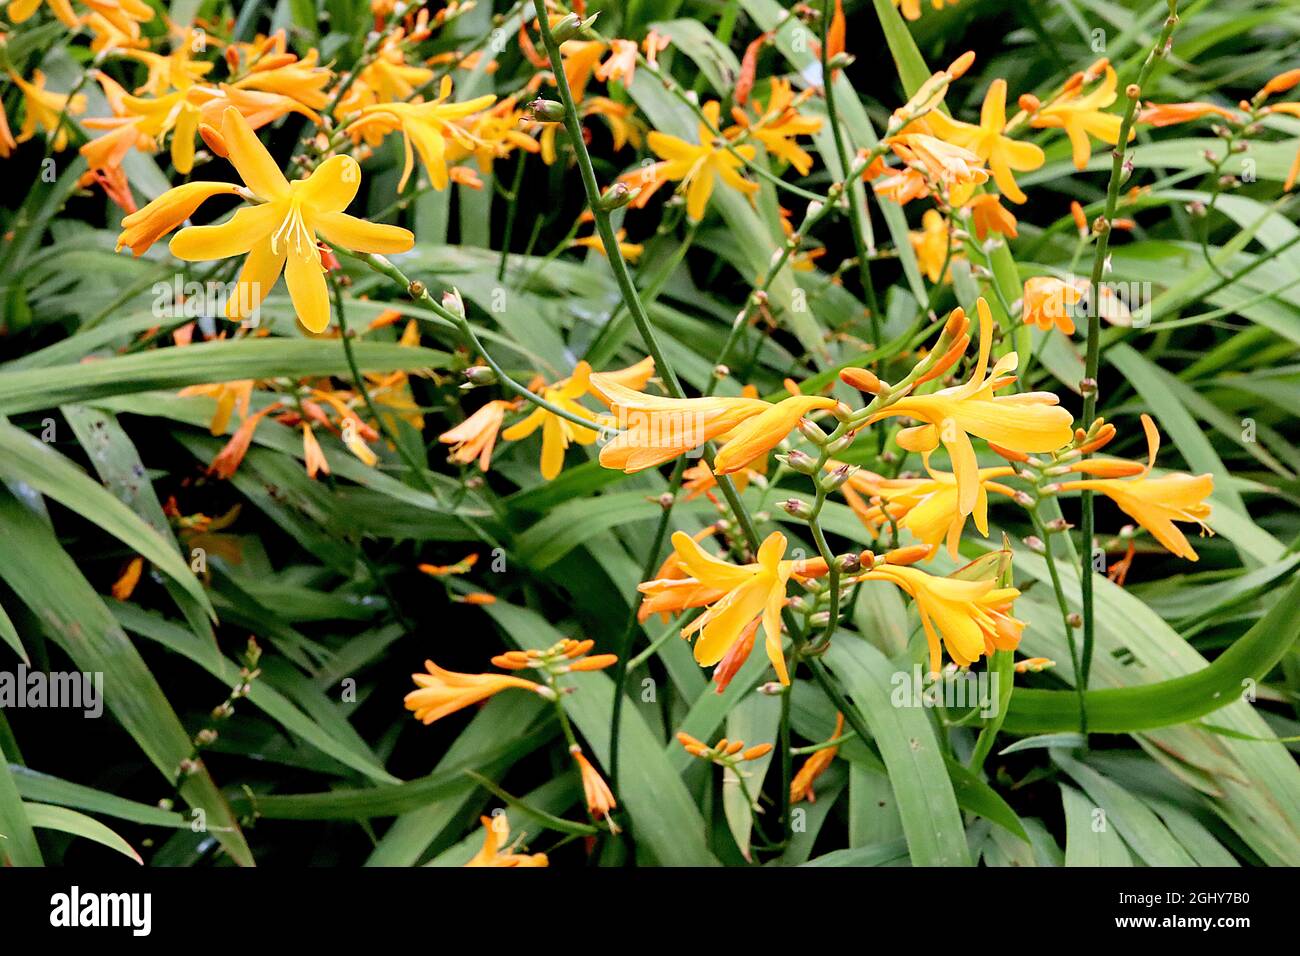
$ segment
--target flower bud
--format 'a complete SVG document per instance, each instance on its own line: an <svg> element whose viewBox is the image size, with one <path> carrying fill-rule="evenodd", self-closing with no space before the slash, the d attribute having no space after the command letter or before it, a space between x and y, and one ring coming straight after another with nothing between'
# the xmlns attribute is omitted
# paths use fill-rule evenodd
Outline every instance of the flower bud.
<svg viewBox="0 0 1300 956"><path fill-rule="evenodd" d="M845 464L839 466L819 479L819 485L823 490L828 492L833 491L842 486L858 468Z"/></svg>
<svg viewBox="0 0 1300 956"><path fill-rule="evenodd" d="M465 319L466 313L464 303L462 298L457 290L453 289L443 293L442 304L445 309L461 319Z"/></svg>
<svg viewBox="0 0 1300 956"><path fill-rule="evenodd" d="M633 190L626 183L616 182L605 190L600 199L598 204L601 211L609 211L617 209L630 203L639 194L640 189Z"/></svg>
<svg viewBox="0 0 1300 956"><path fill-rule="evenodd" d="M817 474L817 461L807 454L797 449L794 449L782 456L777 456L783 459L788 467L801 474L810 475Z"/></svg>
<svg viewBox="0 0 1300 956"><path fill-rule="evenodd" d="M801 418L798 423L798 429L805 439L814 444L820 446L824 445L828 439L828 435L817 424L806 418Z"/></svg>
<svg viewBox="0 0 1300 956"><path fill-rule="evenodd" d="M565 114L563 103L538 97L539 98L529 102L525 108L525 113L534 121L553 123L563 121Z"/></svg>
<svg viewBox="0 0 1300 956"><path fill-rule="evenodd" d="M812 516L812 507L806 502L800 499L791 498L782 502L780 506L789 514L794 517L801 518L806 520Z"/></svg>
<svg viewBox="0 0 1300 956"><path fill-rule="evenodd" d="M489 367L480 365L467 368L463 374L467 382L461 388L471 388L496 384L498 380L495 372Z"/></svg>
<svg viewBox="0 0 1300 956"><path fill-rule="evenodd" d="M842 382L861 391L873 394L877 394L888 390L888 386L884 385L874 373L866 369L850 367L840 370L839 377Z"/></svg>
<svg viewBox="0 0 1300 956"><path fill-rule="evenodd" d="M583 25L582 19L577 13L571 12L566 15L552 27L552 37L558 45L574 37Z"/></svg>

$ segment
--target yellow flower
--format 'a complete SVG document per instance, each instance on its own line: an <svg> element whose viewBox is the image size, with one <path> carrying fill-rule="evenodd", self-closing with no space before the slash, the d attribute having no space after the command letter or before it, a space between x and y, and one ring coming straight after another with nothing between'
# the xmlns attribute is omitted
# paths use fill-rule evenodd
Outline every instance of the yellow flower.
<svg viewBox="0 0 1300 956"><path fill-rule="evenodd" d="M242 207L227 221L218 225L185 227L170 242L171 253L184 261L204 261L248 253L235 291L226 305L227 318L240 319L254 313L284 270L289 293L302 325L317 334L329 325L330 306L317 235L340 246L360 252L392 253L410 250L415 238L408 230L351 217L343 212L356 194L361 176L355 159L338 155L322 163L308 179L289 183L240 112L232 107L225 110L221 133L227 147L229 159L253 196L262 201L258 205ZM142 216L152 208L151 231L166 232L180 221L161 222L163 212L176 217L185 207L171 190L140 212ZM119 245L128 243L133 237L129 226L119 238Z"/></svg>
<svg viewBox="0 0 1300 956"><path fill-rule="evenodd" d="M514 402L502 400L493 400L487 402L462 422L438 436L440 442L452 445L450 459L461 464L468 464L478 459L480 469L486 471L490 469L491 457L506 411L516 407Z"/></svg>
<svg viewBox="0 0 1300 956"><path fill-rule="evenodd" d="M425 660L427 672L411 675L418 688L404 697L406 709L413 711L416 718L427 725L461 709L491 697L507 689L523 689L546 696L552 693L546 687L524 679L505 674L465 674L448 671L439 667L431 661Z"/></svg>
<svg viewBox="0 0 1300 956"><path fill-rule="evenodd" d="M42 0L11 0L6 8L6 12L11 22L17 24L24 22L32 16L41 5ZM77 30L80 26L80 22L72 7L70 0L46 0L51 11L62 24L70 29Z"/></svg>
<svg viewBox="0 0 1300 956"><path fill-rule="evenodd" d="M921 16L921 0L893 0L894 6L900 8L904 17L909 20L918 20ZM931 5L934 10L943 10L944 0L931 0ZM947 0L948 5L954 5L960 0Z"/></svg>
<svg viewBox="0 0 1300 956"><path fill-rule="evenodd" d="M1102 111L1116 101L1117 75L1113 67L1106 65L1104 79L1092 92L1085 94L1077 90L1040 109L1031 120L1033 126L1039 128L1063 128L1071 143L1074 166L1081 170L1086 167L1091 156L1090 134L1111 145L1117 145L1122 120L1120 116ZM1136 133L1130 130L1129 139Z"/></svg>
<svg viewBox="0 0 1300 956"><path fill-rule="evenodd" d="M1026 280L1023 292L1022 316L1025 324L1034 324L1044 331L1050 331L1054 327L1066 335L1072 335L1076 331L1069 307L1079 303L1083 296L1082 290L1075 285L1054 277L1038 276Z"/></svg>
<svg viewBox="0 0 1300 956"><path fill-rule="evenodd" d="M928 209L922 217L922 229L918 231L909 231L909 238L920 269L933 284L945 278L945 266L949 259L949 251L952 245L949 238L949 223L936 209Z"/></svg>
<svg viewBox="0 0 1300 956"><path fill-rule="evenodd" d="M726 474L752 468L756 459L777 445L809 410L834 408L838 402L826 396L799 395L774 404L752 397L710 396L682 400L640 393L598 373L592 376L592 390L609 404L622 431L600 450L601 465L632 473L667 462L720 436L726 439L715 460L716 474Z"/></svg>
<svg viewBox="0 0 1300 956"><path fill-rule="evenodd" d="M1150 417L1144 413L1141 418L1148 443L1148 461L1135 478L1101 477L1065 482L1060 485L1061 490L1088 489L1104 494L1157 539L1170 552L1191 561L1198 561L1198 555L1173 521L1196 522L1204 533L1212 531L1205 522L1211 516L1211 506L1205 499L1213 492L1213 477L1210 473L1197 476L1184 473L1174 473L1155 478L1148 477L1159 449L1160 439L1158 430ZM1115 474L1116 465L1128 464L1105 459L1093 459L1075 463L1070 470L1080 473L1099 475Z"/></svg>
<svg viewBox="0 0 1300 956"><path fill-rule="evenodd" d="M868 418L868 424L893 416L909 416L925 423L899 432L897 441L909 451L930 452L943 443L951 459L959 491L959 511L968 515L975 507L979 496L978 463L970 438L971 434L1012 450L1032 453L1054 451L1073 440L1071 413L1059 407L1057 395L1043 392L1029 392L997 397L992 393L1015 380L1008 373L1015 370L1019 359L1015 352L1007 353L989 370L988 363L992 342L993 322L987 303L982 297L976 300L980 323L980 342L977 366L968 382L924 395L908 394Z"/></svg>
<svg viewBox="0 0 1300 956"><path fill-rule="evenodd" d="M992 82L983 101L979 126L953 121L937 111L926 117L925 122L945 141L968 149L987 164L1001 193L1014 203L1023 203L1027 198L1015 181L1012 171L1030 171L1041 167L1045 160L1043 150L1031 143L1019 142L1005 136L1007 83L999 77Z"/></svg>
<svg viewBox="0 0 1300 956"><path fill-rule="evenodd" d="M547 480L554 479L562 470L565 451L572 441L584 446L594 443L599 436L598 425L592 413L576 401L588 392L591 373L590 365L584 361L578 364L570 378L544 389L541 394L544 399L577 415L592 421L593 428L586 428L561 417L539 405L524 419L502 432L501 437L509 441L518 441L542 427L542 450L540 464L542 476Z"/></svg>
<svg viewBox="0 0 1300 956"><path fill-rule="evenodd" d="M484 828L484 844L478 853L465 864L466 867L548 867L548 859L544 852L530 855L515 853L509 843L509 824L503 813L490 817L481 817L480 821Z"/></svg>
<svg viewBox="0 0 1300 956"><path fill-rule="evenodd" d="M350 88L340 100L335 111L338 116L347 116L357 112L365 106L383 103L407 101L413 97L416 90L433 80L436 75L432 69L406 64L404 51L405 31L400 27L383 39L373 61L361 70ZM381 136L366 140L376 146Z"/></svg>
<svg viewBox="0 0 1300 956"><path fill-rule="evenodd" d="M930 670L937 673L941 668L943 647L956 664L964 667L997 650L1013 650L1018 646L1024 623L1010 616L1011 605L1020 592L1014 588L998 588L993 580L965 580L930 575L915 567L884 564L857 577L862 581L886 581L896 585L910 595L916 603L929 646Z"/></svg>
<svg viewBox="0 0 1300 956"><path fill-rule="evenodd" d="M629 262L635 263L644 250L644 245L637 243L626 243L626 229L619 229L616 234L619 249L624 258ZM593 234L573 240L573 245L594 250L602 255L606 255L603 242L598 234Z"/></svg>
<svg viewBox="0 0 1300 956"><path fill-rule="evenodd" d="M333 75L331 70L317 66L318 50L312 48L306 57L300 59L292 54L282 52L279 56L267 57L253 66L251 73L231 84L234 88L260 91L288 97L313 110L319 110L328 103L329 97L325 90Z"/></svg>
<svg viewBox="0 0 1300 956"><path fill-rule="evenodd" d="M714 460L714 469L718 475L725 475L747 468L781 442L806 414L814 410L835 408L839 402L827 396L809 395L797 395L768 406L757 415L749 418L724 437L725 441Z"/></svg>
<svg viewBox="0 0 1300 956"><path fill-rule="evenodd" d="M802 116L797 111L798 103L788 80L773 77L767 104L755 103L762 109L759 118L752 124L748 123L741 111L733 111L742 122L744 132L763 143L768 153L789 163L802 175L808 175L812 166L812 156L795 141L797 136L814 134L821 129L822 123L819 118Z"/></svg>
<svg viewBox="0 0 1300 956"><path fill-rule="evenodd" d="M30 83L10 70L9 75L23 95L25 106L25 115L16 143L23 143L33 138L38 124L46 133L53 134L52 150L61 151L67 145L68 127L63 122L63 114L78 115L86 109L86 98L84 94L77 94L73 97L45 90L45 76L41 70L34 70Z"/></svg>
<svg viewBox="0 0 1300 956"><path fill-rule="evenodd" d="M238 408L241 418L248 418L252 394L256 382L250 379L219 383L192 385L181 389L178 393L178 397L206 396L212 398L216 403L216 408L210 423L210 433L215 436L224 434L227 430L233 412Z"/></svg>
<svg viewBox="0 0 1300 956"><path fill-rule="evenodd" d="M703 614L681 631L684 638L699 633L694 650L695 660L704 667L718 664L755 618L761 618L769 658L783 685L789 682L781 641L781 610L786 600L786 585L799 562L782 560L786 547L786 537L778 531L770 534L760 547L756 564L734 565L708 554L686 533L677 531L672 538L678 564L690 577L648 582L639 586L641 592L652 597L667 590L678 592L688 600L698 601L702 594L710 606ZM682 606L701 606L700 602Z"/></svg>
<svg viewBox="0 0 1300 956"><path fill-rule="evenodd" d="M686 192L687 214L694 221L702 220L717 179L750 197L759 190L758 184L744 179L738 171L743 166L742 159L752 161L756 153L753 145L743 144L736 146L734 155L710 129L717 129L720 107L717 101L711 101L702 108L709 124L701 123L698 128L698 145L658 131L651 131L648 137L648 145L664 162L625 174L620 180L634 186L642 186L642 194L636 199L641 206L664 181L681 181Z"/></svg>
<svg viewBox="0 0 1300 956"><path fill-rule="evenodd" d="M427 102L413 103L399 102L381 103L363 107L359 118L346 128L349 133L373 131L388 133L400 128L403 132L405 156L403 173L397 188L399 193L403 190L414 167L413 144L429 176L431 185L438 191L446 188L449 178L446 155L449 138L471 151L481 145L470 132L455 122L491 106L497 97L489 94L461 103L446 103L452 92L451 76L444 76L437 99Z"/></svg>
<svg viewBox="0 0 1300 956"><path fill-rule="evenodd" d="M862 472L854 473L842 488L846 501L867 527L873 531L891 520L900 528L909 531L922 543L934 546L945 543L951 557L957 558L959 541L967 516L958 507L958 489L955 475L931 469L928 454L923 459L930 478L888 479ZM984 537L988 537L988 491L993 490L1010 498L1015 494L1014 490L992 479L1015 475L1015 470L1008 465L979 469L977 498L972 513L977 528ZM866 506L859 493L882 499L882 503ZM831 470L836 465L832 463L826 467Z"/></svg>

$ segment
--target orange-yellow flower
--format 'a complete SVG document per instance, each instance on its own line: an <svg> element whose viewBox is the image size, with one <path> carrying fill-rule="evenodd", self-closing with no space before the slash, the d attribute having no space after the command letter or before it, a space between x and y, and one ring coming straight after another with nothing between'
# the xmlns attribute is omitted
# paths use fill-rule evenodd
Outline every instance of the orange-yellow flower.
<svg viewBox="0 0 1300 956"><path fill-rule="evenodd" d="M813 790L813 783L829 768L838 752L838 746L828 746L811 753L791 782L790 799L791 804L807 799L809 803L815 802L816 796ZM837 712L835 728L829 741L837 741L843 732L844 717L842 712Z"/></svg>
<svg viewBox="0 0 1300 956"><path fill-rule="evenodd" d="M789 80L773 77L767 105L755 101L761 115L751 125L742 111L735 109L733 113L747 134L762 143L769 154L788 163L801 175L808 175L812 167L812 156L795 141L798 136L816 134L823 124L819 118L803 116L796 110L802 97L796 99Z"/></svg>
<svg viewBox="0 0 1300 956"><path fill-rule="evenodd" d="M491 456L506 412L516 406L514 402L502 400L493 400L486 403L462 422L438 436L440 442L452 445L449 458L461 464L468 464L477 459L481 470L486 471L490 468Z"/></svg>
<svg viewBox="0 0 1300 956"><path fill-rule="evenodd" d="M591 369L589 364L584 361L578 363L569 379L542 389L541 398L578 416L592 421L592 428L583 427L540 406L536 406L528 416L500 434L506 441L518 441L530 435L540 427L542 431L541 474L547 481L555 478L562 469L566 449L573 442L588 446L599 438L598 425L593 414L576 400L588 393Z"/></svg>
<svg viewBox="0 0 1300 956"><path fill-rule="evenodd" d="M945 277L945 267L949 261L952 244L948 221L936 209L927 209L922 218L922 229L918 231L909 231L909 239L917 259L918 266L929 281L935 284Z"/></svg>
<svg viewBox="0 0 1300 956"><path fill-rule="evenodd" d="M178 392L179 397L207 396L217 403L210 424L210 433L215 436L223 434L227 431L232 414L237 407L242 418L248 417L252 392L255 386L255 381L250 379L188 386Z"/></svg>
<svg viewBox="0 0 1300 956"><path fill-rule="evenodd" d="M444 76L437 99L418 103L396 102L380 103L363 107L360 111L360 117L347 127L348 133L372 133L386 134L400 128L403 132L405 156L403 172L397 188L399 193L403 190L414 168L413 145L427 171L431 185L437 190L445 189L449 181L446 153L449 140L455 141L471 151L480 144L471 133L456 122L492 105L496 97L490 94L459 103L447 102L452 92L451 76Z"/></svg>
<svg viewBox="0 0 1300 956"><path fill-rule="evenodd" d="M601 775L585 756L575 743L570 750L579 770L585 798L589 811L595 818L609 820L609 812L618 806L613 794L608 785ZM614 825L610 820L611 829Z"/></svg>
<svg viewBox="0 0 1300 956"><path fill-rule="evenodd" d="M507 689L521 689L548 696L552 693L544 686L512 675L494 674L465 674L448 671L439 667L430 660L425 661L427 673L412 674L417 689L408 693L405 698L406 709L413 711L416 718L427 725L461 709L489 698Z"/></svg>
<svg viewBox="0 0 1300 956"><path fill-rule="evenodd" d="M545 853L529 854L516 853L509 843L509 824L503 813L492 817L484 816L479 819L484 828L484 843L480 851L465 864L466 867L548 867L548 859Z"/></svg>
<svg viewBox="0 0 1300 956"><path fill-rule="evenodd" d="M1019 452L1047 452L1061 448L1073 439L1071 413L1059 406L1057 395L1044 392L1029 392L997 397L994 392L1011 383L1019 358L1014 351L1002 356L990 370L988 363L992 342L993 324L990 309L982 297L976 300L980 324L979 354L976 368L968 382L924 395L907 394L870 417L868 424L893 416L909 416L925 423L902 431L896 436L900 445L910 451L931 452L942 443L950 455L958 488L960 512L969 515L979 500L978 462L969 436L975 436Z"/></svg>
<svg viewBox="0 0 1300 956"><path fill-rule="evenodd" d="M893 151L910 166L924 173L932 181L952 189L956 187L972 187L986 182L990 174L981 167L979 157L972 151L926 133L916 132L906 132L889 138L887 141Z"/></svg>
<svg viewBox="0 0 1300 956"><path fill-rule="evenodd" d="M283 272L299 320L310 332L321 333L329 324L330 306L317 235L344 248L362 252L392 253L410 250L415 238L407 229L370 222L343 213L359 189L360 171L355 159L339 155L326 160L307 179L289 183L238 109L226 108L221 133L228 149L228 158L259 205L242 207L227 221L217 225L185 227L170 242L171 253L184 261L203 261L247 254L234 294L228 298L226 317L239 320L253 314ZM160 235L180 224L176 218L194 197L171 190L139 212L133 226L149 222L149 233ZM130 225L119 238L119 245L130 243L137 254L144 250Z"/></svg>
<svg viewBox="0 0 1300 956"><path fill-rule="evenodd" d="M1051 276L1037 276L1025 281L1023 293L1022 317L1025 324L1033 324L1045 331L1051 331L1054 326L1066 335L1072 335L1076 329L1070 313L1070 307L1080 302L1084 292L1075 284Z"/></svg>
<svg viewBox="0 0 1300 956"><path fill-rule="evenodd" d="M53 135L52 146L53 151L60 151L66 147L69 129L63 120L65 109L68 115L78 115L84 112L86 105L86 95L78 93L72 96L56 93L45 89L46 80L43 71L34 70L30 83L9 69L10 77L23 95L25 110L23 122L16 140L17 145L33 138L38 125L47 133Z"/></svg>
<svg viewBox="0 0 1300 956"><path fill-rule="evenodd" d="M959 509L957 480L953 474L932 469L926 454L925 466L930 478L887 479L861 472L853 474L842 488L846 501L867 527L874 531L890 520L901 529L908 530L922 543L934 546L946 543L950 555L956 560L958 544L968 516ZM976 527L983 536L988 537L988 492L992 490L1008 497L1015 495L1014 490L994 480L1014 475L1014 469L1006 465L979 469L977 474L978 488L976 502L972 512ZM882 499L882 504L867 505L861 497L862 493Z"/></svg>
<svg viewBox="0 0 1300 956"><path fill-rule="evenodd" d="M1023 203L1027 198L1016 182L1012 170L1026 172L1039 168L1045 161L1044 152L1035 144L1017 141L1005 135L1007 82L999 77L991 83L982 105L980 122L978 126L950 120L941 113L936 112L926 117L925 121L943 140L970 150L982 161L986 162L1001 193L1012 202Z"/></svg>
<svg viewBox="0 0 1300 956"><path fill-rule="evenodd" d="M678 596L680 607L711 605L681 632L683 637L699 634L694 650L695 660L703 666L716 665L741 638L746 628L756 619L761 619L767 654L782 683L788 685L789 679L781 643L781 610L785 603L787 582L802 566L801 562L783 560L787 542L783 533L774 532L761 544L755 564L734 565L708 554L687 534L678 530L672 538L678 565L689 577L647 582L638 588L652 600L659 594L671 592Z"/></svg>
<svg viewBox="0 0 1300 956"><path fill-rule="evenodd" d="M970 210L976 236L982 243L993 231L1009 238L1014 238L1018 236L1017 222L1013 214L1002 206L997 195L990 193L973 195L964 206Z"/></svg>
<svg viewBox="0 0 1300 956"><path fill-rule="evenodd" d="M702 220L717 179L748 196L755 194L759 189L758 184L745 179L739 171L745 161L752 161L757 151L751 144L739 144L732 153L713 131L717 129L720 107L717 101L711 101L702 108L708 122L699 124L697 145L658 131L649 132L648 145L664 161L624 174L619 180L629 185L642 188L634 203L642 207L659 185L667 181L681 181L686 192L687 214L692 221Z"/></svg>
<svg viewBox="0 0 1300 956"><path fill-rule="evenodd" d="M1154 478L1149 476L1159 449L1160 435L1152 419L1144 413L1141 417L1148 444L1148 462L1134 478L1098 477L1061 483L1060 490L1089 489L1104 494L1157 539L1170 552L1191 561L1198 561L1198 555L1174 521L1197 522L1203 533L1211 531L1206 522L1211 514L1211 505L1205 500L1213 492L1213 476L1209 474L1196 475L1173 473ZM1070 470L1080 473L1105 476L1125 473L1124 463L1106 459L1091 459L1075 463Z"/></svg>
<svg viewBox="0 0 1300 956"><path fill-rule="evenodd" d="M1195 120L1210 115L1216 115L1234 122L1240 118L1231 110L1206 102L1193 102L1169 104L1157 104L1148 102L1136 117L1138 122L1158 127L1162 127Z"/></svg>
<svg viewBox="0 0 1300 956"><path fill-rule="evenodd" d="M1031 124L1038 128L1063 128L1071 142L1074 166L1081 170L1086 167L1091 156L1090 134L1113 146L1117 144L1122 121L1120 116L1102 111L1117 99L1117 73L1108 63L1102 82L1093 90L1086 94L1076 90L1039 110L1031 119ZM1134 137L1135 131L1129 130L1129 140Z"/></svg>
<svg viewBox="0 0 1300 956"><path fill-rule="evenodd" d="M966 666L997 650L1013 650L1018 646L1024 623L1011 616L1011 605L1020 592L1014 588L998 588L993 580L966 580L931 575L917 568L883 564L859 576L860 581L885 581L897 585L915 600L928 643L931 672L939 672L942 661L942 649L946 648L951 659L960 666Z"/></svg>

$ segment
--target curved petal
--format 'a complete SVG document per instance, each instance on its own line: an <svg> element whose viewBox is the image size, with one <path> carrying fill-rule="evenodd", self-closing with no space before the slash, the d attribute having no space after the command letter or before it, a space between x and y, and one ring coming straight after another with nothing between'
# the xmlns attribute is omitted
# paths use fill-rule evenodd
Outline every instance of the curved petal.
<svg viewBox="0 0 1300 956"><path fill-rule="evenodd" d="M287 287L299 320L303 326L313 333L323 332L329 326L330 310L324 270L311 248L292 252L287 256L285 275Z"/></svg>
<svg viewBox="0 0 1300 956"><path fill-rule="evenodd" d="M297 189L300 200L309 211L316 214L340 213L349 206L358 191L361 177L359 164L350 156L336 155L322 163Z"/></svg>
<svg viewBox="0 0 1300 956"><path fill-rule="evenodd" d="M242 207L227 222L216 225L193 226L183 229L172 238L169 245L171 253L178 258L187 261L202 261L225 258L247 252L270 235L283 217L283 210L275 203L258 206Z"/></svg>
<svg viewBox="0 0 1300 956"><path fill-rule="evenodd" d="M286 251L283 247L279 253L272 251L269 237L261 240L252 248L241 270L235 290L226 303L226 317L233 320L247 319L256 312L277 281L285 263Z"/></svg>
<svg viewBox="0 0 1300 956"><path fill-rule="evenodd" d="M385 254L401 253L410 250L414 244L414 234L403 228L387 224L371 222L340 212L311 215L309 226L330 243L358 252Z"/></svg>
<svg viewBox="0 0 1300 956"><path fill-rule="evenodd" d="M233 107L228 107L223 116L221 132L227 147L229 160L235 167L244 183L257 195L267 200L285 196L289 191L289 185L279 168L244 117Z"/></svg>

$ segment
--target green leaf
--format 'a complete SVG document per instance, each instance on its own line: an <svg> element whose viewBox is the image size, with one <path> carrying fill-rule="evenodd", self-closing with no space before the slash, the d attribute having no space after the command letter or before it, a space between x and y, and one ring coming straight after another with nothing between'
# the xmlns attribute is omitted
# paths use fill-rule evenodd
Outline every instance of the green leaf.
<svg viewBox="0 0 1300 956"><path fill-rule="evenodd" d="M65 807L39 803L26 803L25 809L33 827L51 829L88 839L114 850L132 859L138 864L144 865L139 855L126 841L110 828L90 817Z"/></svg>
<svg viewBox="0 0 1300 956"><path fill-rule="evenodd" d="M145 351L71 365L15 371L0 377L0 415L8 415L117 395L215 382L282 377L298 378L350 374L342 347L337 341L246 338ZM394 344L358 342L353 348L361 371L378 372L446 367L448 354L420 347L405 347Z"/></svg>
<svg viewBox="0 0 1300 956"><path fill-rule="evenodd" d="M826 663L841 681L865 719L885 763L897 800L911 859L916 866L970 866L971 861L961 818L949 773L924 707L895 707L890 698L895 669L879 651L865 641L842 638L834 642L826 654Z"/></svg>
<svg viewBox="0 0 1300 956"><path fill-rule="evenodd" d="M101 485L48 445L10 424L0 421L0 476L24 483L52 498L91 521L141 555L174 581L209 615L215 618L215 613L199 581L182 559L174 544L166 541L157 529L149 525Z"/></svg>
<svg viewBox="0 0 1300 956"><path fill-rule="evenodd" d="M1136 687L1110 688L1086 691L1086 703L1090 732L1125 733L1173 725L1200 718L1240 699L1243 681L1262 680L1300 636L1300 579L1296 579L1267 614L1207 667L1185 676ZM1003 730L1018 735L1079 731L1078 699L1074 692L1021 688L1014 694Z"/></svg>
<svg viewBox="0 0 1300 956"><path fill-rule="evenodd" d="M0 575L80 671L103 674L104 699L113 714L170 784L178 779L181 762L192 756L192 741L142 658L44 521L5 490L0 490ZM179 792L190 805L205 811L207 826L237 864L252 865L251 853L226 802L205 768L182 779Z"/></svg>

